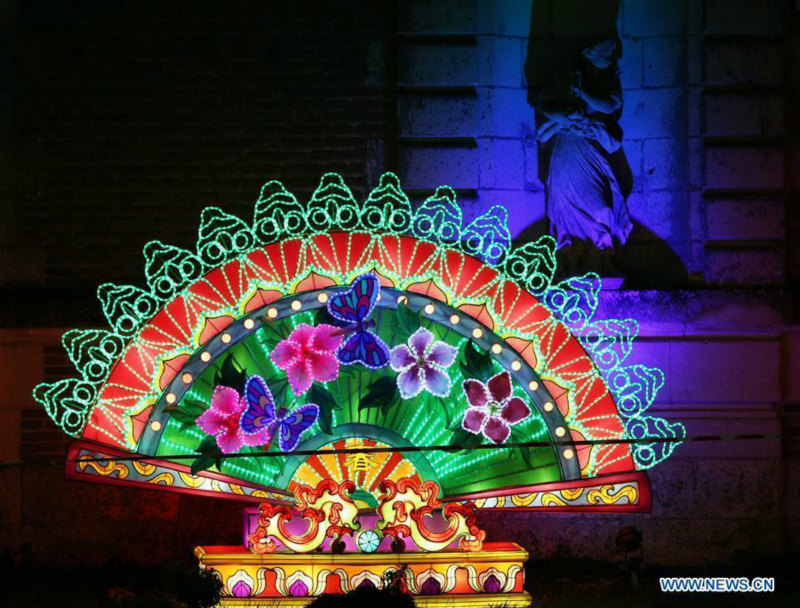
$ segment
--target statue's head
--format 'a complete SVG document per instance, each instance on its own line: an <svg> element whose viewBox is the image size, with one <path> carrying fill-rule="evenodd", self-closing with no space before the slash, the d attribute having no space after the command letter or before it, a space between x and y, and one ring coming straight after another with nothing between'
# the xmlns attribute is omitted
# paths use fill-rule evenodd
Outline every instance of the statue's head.
<svg viewBox="0 0 800 608"><path fill-rule="evenodd" d="M620 55L620 46L618 41L613 38L604 38L586 46L582 52L582 56L590 63L599 69L605 70L612 66L617 60Z"/></svg>

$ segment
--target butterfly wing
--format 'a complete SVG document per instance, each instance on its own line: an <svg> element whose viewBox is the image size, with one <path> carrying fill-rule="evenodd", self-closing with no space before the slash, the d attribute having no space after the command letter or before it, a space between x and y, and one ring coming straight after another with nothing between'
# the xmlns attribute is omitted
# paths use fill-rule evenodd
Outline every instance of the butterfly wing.
<svg viewBox="0 0 800 608"><path fill-rule="evenodd" d="M249 378L245 385L245 391L246 407L242 415L240 426L243 432L250 435L258 433L272 425L276 420L276 411L273 397L265 381L259 376L254 375Z"/></svg>
<svg viewBox="0 0 800 608"><path fill-rule="evenodd" d="M338 320L351 323L358 323L368 318L375 306L380 292L380 284L378 278L373 274L365 274L357 278L346 291L337 294L331 297L327 306L329 313Z"/></svg>
<svg viewBox="0 0 800 608"><path fill-rule="evenodd" d="M389 361L389 349L382 339L375 334L365 329L360 329L347 339L337 351L337 355L340 362L345 365L360 363L369 368L374 369L385 367Z"/></svg>
<svg viewBox="0 0 800 608"><path fill-rule="evenodd" d="M281 451L286 452L293 451L297 446L303 433L315 423L319 416L319 407L314 404L306 404L292 411L279 421L280 428L279 439L279 446Z"/></svg>

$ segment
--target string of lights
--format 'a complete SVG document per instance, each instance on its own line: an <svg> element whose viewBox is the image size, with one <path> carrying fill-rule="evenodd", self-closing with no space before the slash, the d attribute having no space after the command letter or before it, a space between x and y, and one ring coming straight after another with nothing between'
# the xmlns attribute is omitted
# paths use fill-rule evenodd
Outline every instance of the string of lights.
<svg viewBox="0 0 800 608"><path fill-rule="evenodd" d="M343 448L319 450L296 450L291 452L273 451L256 452L245 454L236 453L224 456L226 459L243 458L265 458L295 456L307 456L319 454L361 454L395 452L400 453L433 452L437 451L448 452L490 450L505 450L523 448L543 448L565 446L627 445L647 445L665 443L702 442L771 439L782 439L782 434L736 434L734 435L701 435L690 437L656 437L607 439L593 440L512 442L503 444L482 444L475 446L441 445L402 446ZM153 456L141 455L133 455L126 457L113 456L92 458L82 457L80 462L132 461L153 460ZM198 454L172 454L157 457L166 460L194 460Z"/></svg>

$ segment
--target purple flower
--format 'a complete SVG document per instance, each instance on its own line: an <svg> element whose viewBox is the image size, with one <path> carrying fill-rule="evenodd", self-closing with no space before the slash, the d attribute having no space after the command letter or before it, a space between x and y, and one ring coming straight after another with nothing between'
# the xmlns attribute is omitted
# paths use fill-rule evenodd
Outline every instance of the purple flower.
<svg viewBox="0 0 800 608"><path fill-rule="evenodd" d="M443 371L454 362L457 352L456 348L441 341L434 341L434 334L421 326L408 340L408 346L401 344L392 349L390 355L390 363L393 370L399 373L397 380L397 385L402 399L408 399L414 397L424 390L436 396L443 397L448 395L450 391L450 377Z"/></svg>
<svg viewBox="0 0 800 608"><path fill-rule="evenodd" d="M462 384L465 395L470 406L467 410L462 421L462 426L465 430L474 434L482 434L491 441L497 444L505 443L510 434L510 427L523 421L530 415L531 411L523 399L513 396L511 377L508 372L504 371L492 377L485 383L475 379L467 379Z"/></svg>

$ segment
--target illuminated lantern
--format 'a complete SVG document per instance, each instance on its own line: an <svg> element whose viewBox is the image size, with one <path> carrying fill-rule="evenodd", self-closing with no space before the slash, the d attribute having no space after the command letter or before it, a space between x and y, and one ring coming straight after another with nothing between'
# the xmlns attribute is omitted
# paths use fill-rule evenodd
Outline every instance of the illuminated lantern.
<svg viewBox="0 0 800 608"><path fill-rule="evenodd" d="M475 522L475 509L587 512L647 511L651 503L645 470L667 457L685 434L683 426L647 414L664 379L660 369L626 363L638 327L634 320L596 320L600 280L591 275L554 283L556 245L550 237L512 248L504 210L498 206L465 226L452 189L441 187L415 211L393 174L385 174L364 203L359 204L337 174L326 174L309 202L302 204L277 181L264 185L251 225L214 207L203 212L195 253L155 242L145 246L147 290L123 285L102 284L98 293L111 329L68 331L63 342L79 376L37 386L33 395L58 425L74 438L66 471L71 478L240 500L252 506L245 510L247 536L242 548L199 547L197 553L204 567L216 569L224 583L225 603L286 601L307 602L324 592L345 592L360 586L379 586L405 563L404 585L420 605L446 595L456 607L467 595L484 594L487 604L527 605L522 566L528 554L514 543L487 541Z"/></svg>

